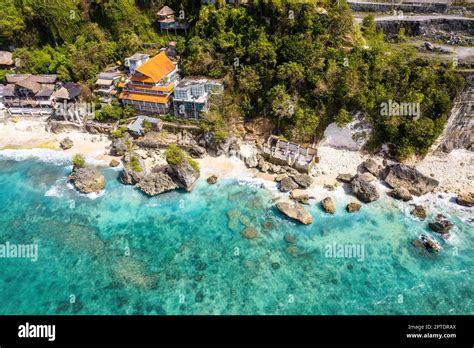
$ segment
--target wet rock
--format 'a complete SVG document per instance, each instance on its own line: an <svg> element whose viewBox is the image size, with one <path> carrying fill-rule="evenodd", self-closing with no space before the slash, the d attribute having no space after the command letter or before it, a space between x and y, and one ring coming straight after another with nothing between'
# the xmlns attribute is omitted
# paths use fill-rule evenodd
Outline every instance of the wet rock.
<svg viewBox="0 0 474 348"><path fill-rule="evenodd" d="M169 164L169 174L178 185L179 186L189 192L191 191L193 186L196 181L200 176L200 170L196 169L187 161L182 161L181 163L175 164Z"/></svg>
<svg viewBox="0 0 474 348"><path fill-rule="evenodd" d="M292 191L290 193L290 198L299 203L307 205L309 204L309 200L310 198L308 194L304 192L300 192Z"/></svg>
<svg viewBox="0 0 474 348"><path fill-rule="evenodd" d="M444 235L449 234L449 233L453 226L453 224L442 216L438 216L435 221L431 222L429 222L428 227L429 225L430 229L437 233Z"/></svg>
<svg viewBox="0 0 474 348"><path fill-rule="evenodd" d="M299 185L290 177L285 177L280 183L280 188L279 186L280 191L284 192L288 192L293 190L299 187Z"/></svg>
<svg viewBox="0 0 474 348"><path fill-rule="evenodd" d="M262 223L262 227L267 230L268 230L273 228L273 222L269 220L266 221Z"/></svg>
<svg viewBox="0 0 474 348"><path fill-rule="evenodd" d="M211 176L207 178L207 183L211 185L212 185L217 183L218 177L215 175L211 175Z"/></svg>
<svg viewBox="0 0 474 348"><path fill-rule="evenodd" d="M456 203L463 206L469 207L473 207L474 205L474 192L472 191L464 191L460 193L459 193L456 199Z"/></svg>
<svg viewBox="0 0 474 348"><path fill-rule="evenodd" d="M305 174L297 174L299 175L295 175L292 177L293 181L297 183L300 187L305 188L306 188L310 187L313 181L313 180L309 175Z"/></svg>
<svg viewBox="0 0 474 348"><path fill-rule="evenodd" d="M353 177L353 175L349 174L339 174L336 179L337 180L340 182L345 183L350 183L352 181Z"/></svg>
<svg viewBox="0 0 474 348"><path fill-rule="evenodd" d="M276 270L280 268L280 263L277 262L273 262L271 265L274 270Z"/></svg>
<svg viewBox="0 0 474 348"><path fill-rule="evenodd" d="M146 176L138 183L137 187L143 192L149 196L154 196L166 192L179 188L179 187L173 180L169 175L163 172L157 173L152 173Z"/></svg>
<svg viewBox="0 0 474 348"><path fill-rule="evenodd" d="M82 168L78 167L74 167L73 172L68 176L69 181L73 184L76 189L83 193L88 193L99 192L105 188L105 180L104 176L100 173L98 169L90 167Z"/></svg>
<svg viewBox="0 0 474 348"><path fill-rule="evenodd" d="M187 150L187 151L191 157L196 158L202 158L206 156L206 149L196 144L194 144L194 145Z"/></svg>
<svg viewBox="0 0 474 348"><path fill-rule="evenodd" d="M441 247L439 243L437 241L425 234L422 234L421 236L421 240L424 246L427 250L438 252L441 251Z"/></svg>
<svg viewBox="0 0 474 348"><path fill-rule="evenodd" d="M336 210L335 207L334 203L331 197L326 197L321 201L321 205L323 209L326 213L333 214L334 214Z"/></svg>
<svg viewBox="0 0 474 348"><path fill-rule="evenodd" d="M256 229L253 227L247 227L242 231L242 235L246 238L249 239L253 239L257 237L258 233Z"/></svg>
<svg viewBox="0 0 474 348"><path fill-rule="evenodd" d="M400 164L396 164L390 165L386 168L386 175L384 179L389 186L395 189L401 187L405 188L412 194L418 196L431 192L439 185L438 181L427 176L415 169L415 168Z"/></svg>
<svg viewBox="0 0 474 348"><path fill-rule="evenodd" d="M346 207L346 211L349 213L351 213L359 211L361 208L361 204L354 202L350 202Z"/></svg>
<svg viewBox="0 0 474 348"><path fill-rule="evenodd" d="M415 208L412 210L411 210L410 214L416 217L421 219L422 220L426 219L427 215L427 213L424 207L420 205L415 205Z"/></svg>
<svg viewBox="0 0 474 348"><path fill-rule="evenodd" d="M388 193L388 195L395 199L402 200L406 202L412 200L412 198L413 198L411 194L406 188L402 187L398 187Z"/></svg>
<svg viewBox="0 0 474 348"><path fill-rule="evenodd" d="M117 159L112 159L109 164L110 167L118 167L120 165L120 161L116 160Z"/></svg>
<svg viewBox="0 0 474 348"><path fill-rule="evenodd" d="M67 150L73 147L74 144L72 140L68 137L66 137L60 143L60 145L61 149L66 150Z"/></svg>
<svg viewBox="0 0 474 348"><path fill-rule="evenodd" d="M364 180L359 176L356 176L351 182L351 186L353 194L360 200L365 203L369 203L379 199L379 194L375 186L368 182Z"/></svg>
<svg viewBox="0 0 474 348"><path fill-rule="evenodd" d="M297 203L291 204L284 202L277 202L276 206L278 210L288 217L301 223L307 225L312 223L312 217L302 205Z"/></svg>

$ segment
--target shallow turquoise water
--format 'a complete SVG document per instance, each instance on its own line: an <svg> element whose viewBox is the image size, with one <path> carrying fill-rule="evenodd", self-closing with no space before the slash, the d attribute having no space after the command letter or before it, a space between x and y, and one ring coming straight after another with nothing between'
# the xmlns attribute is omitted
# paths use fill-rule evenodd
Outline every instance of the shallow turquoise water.
<svg viewBox="0 0 474 348"><path fill-rule="evenodd" d="M443 252L439 255L417 252L409 242L427 228L425 222L416 221L389 200L382 200L363 207L358 214L346 214L344 207L351 197L337 200L338 212L333 216L325 215L315 203L309 209L315 221L311 226L299 226L285 219L272 208L272 192L249 183L223 179L211 187L201 179L192 193L173 192L150 199L133 188L120 185L117 171L103 169L108 181L105 193L94 200L67 187L65 178L71 167L29 160L17 162L3 159L0 163L0 243L39 244L38 260L0 258L0 314L474 314L474 227L463 222L452 213L450 217L455 224L455 242L443 243ZM356 244L364 247L364 259L326 257L326 245ZM245 224L255 226L259 232L256 239L248 240L240 236ZM282 237L291 232L298 237L292 247ZM472 211L464 210L463 219L472 218ZM277 270L271 266L276 261L281 265Z"/></svg>

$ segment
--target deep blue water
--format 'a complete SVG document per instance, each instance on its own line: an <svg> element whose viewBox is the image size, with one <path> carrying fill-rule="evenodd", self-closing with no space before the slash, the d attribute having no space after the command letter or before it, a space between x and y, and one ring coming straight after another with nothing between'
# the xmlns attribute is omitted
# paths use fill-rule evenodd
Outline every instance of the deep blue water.
<svg viewBox="0 0 474 348"><path fill-rule="evenodd" d="M474 314L474 227L464 222L473 217L471 209L449 211L450 203L438 208L434 203L430 215L448 208L446 213L455 224L453 242L443 243L443 251L438 255L417 251L409 242L427 229L427 223L413 219L402 204L386 199L364 206L358 214L347 214L343 208L352 197L337 197L337 213L333 216L325 214L315 202L309 208L315 222L309 226L298 225L283 218L273 207L273 192L250 183L228 179L210 187L202 178L191 193L172 192L150 199L132 187L122 185L117 181L118 171L103 169L107 179L106 192L94 199L77 193L65 183L71 166L33 161L15 161L3 158L0 162L0 243L38 244L38 260L0 257L0 314ZM327 245L351 245L364 247L363 259L327 257ZM258 231L257 239L249 240L240 235L245 226L254 226ZM295 244L289 244L283 239L288 232L296 236Z"/></svg>

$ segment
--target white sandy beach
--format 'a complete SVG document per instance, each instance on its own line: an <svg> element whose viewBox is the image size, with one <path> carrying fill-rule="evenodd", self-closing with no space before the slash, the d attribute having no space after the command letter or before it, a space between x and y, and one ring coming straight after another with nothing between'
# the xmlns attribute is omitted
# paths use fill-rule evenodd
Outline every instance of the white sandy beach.
<svg viewBox="0 0 474 348"><path fill-rule="evenodd" d="M17 122L7 121L4 123L0 123L0 150L17 150L40 149L46 149L60 151L71 156L78 153L82 154L89 159L100 161L108 164L113 157L108 155L109 149L111 142L105 135L95 135L84 132L76 131L69 131L56 134L46 131L46 122L44 118L37 119L21 119ZM71 138L74 144L72 148L68 150L62 150L60 147L60 141L67 137Z"/></svg>

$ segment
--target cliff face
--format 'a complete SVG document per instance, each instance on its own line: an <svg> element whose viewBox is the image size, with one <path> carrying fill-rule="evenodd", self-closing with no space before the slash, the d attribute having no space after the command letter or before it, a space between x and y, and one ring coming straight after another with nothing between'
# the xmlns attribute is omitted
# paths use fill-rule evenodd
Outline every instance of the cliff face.
<svg viewBox="0 0 474 348"><path fill-rule="evenodd" d="M469 73L465 75L466 83L464 89L461 94L457 97L455 101L444 130L442 134L434 145L435 151L448 153L455 149L466 149L470 151L474 151L474 73Z"/></svg>

